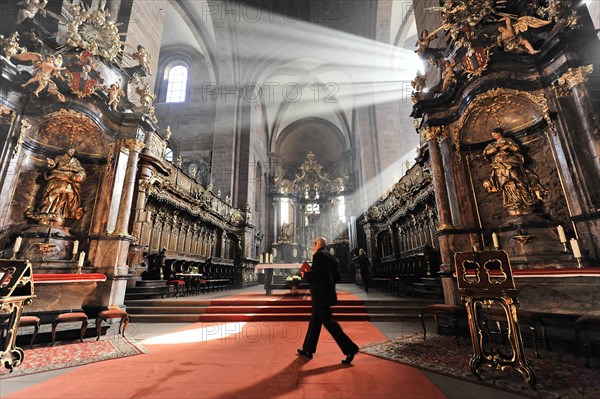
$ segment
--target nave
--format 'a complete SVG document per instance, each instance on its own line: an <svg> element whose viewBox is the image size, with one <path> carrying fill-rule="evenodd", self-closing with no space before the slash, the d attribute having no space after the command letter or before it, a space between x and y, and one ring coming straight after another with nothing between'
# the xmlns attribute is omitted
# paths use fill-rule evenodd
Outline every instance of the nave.
<svg viewBox="0 0 600 399"><path fill-rule="evenodd" d="M257 398L329 398L333 397L376 398L486 398L512 399L520 396L460 380L424 371L387 360L359 353L350 367L339 363L343 357L336 344L324 330L321 336L318 351L312 360L306 361L296 355L296 348L300 347L308 322L267 322L230 323L222 330L214 329L215 323L131 323L127 334L142 343L148 350L149 354L95 363L75 368L1 380L2 398L126 398ZM414 319L392 322L343 321L339 324L361 346L402 335L420 333L421 327L415 314ZM394 297L377 291L367 293L353 284L340 284L337 290L364 300L394 301ZM205 294L201 299L217 299L232 295L264 293L262 286ZM106 334L117 334L115 324ZM469 342L463 339L466 348Z"/></svg>

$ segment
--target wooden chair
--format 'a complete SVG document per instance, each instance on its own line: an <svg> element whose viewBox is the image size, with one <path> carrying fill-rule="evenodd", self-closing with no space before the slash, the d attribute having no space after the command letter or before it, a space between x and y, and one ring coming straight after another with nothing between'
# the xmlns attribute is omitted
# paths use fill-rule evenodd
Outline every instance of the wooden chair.
<svg viewBox="0 0 600 399"><path fill-rule="evenodd" d="M96 322L97 340L99 340L102 332L102 321L107 321L110 319L120 319L119 326L119 334L125 337L125 331L128 325L129 321L128 312L118 308L114 308L102 311L97 315Z"/></svg>
<svg viewBox="0 0 600 399"><path fill-rule="evenodd" d="M546 349L550 352L551 348L546 336L546 325L542 317L541 313L526 310L518 308L517 311L517 316L520 323L527 324L530 330L533 347L537 358L541 358L537 345L537 324L541 324L542 339ZM494 308L488 312L487 317L496 322L498 330L502 337L502 341L504 342L505 335L501 323L506 321L507 319L506 315L503 309L499 308Z"/></svg>
<svg viewBox="0 0 600 399"><path fill-rule="evenodd" d="M88 318L86 314L82 312L73 312L69 313L62 313L56 316L52 324L52 328L51 333L52 339L51 346L53 346L55 342L56 336L56 328L59 324L63 323L76 322L81 322L80 337L80 342L83 342L83 338L88 326Z"/></svg>
<svg viewBox="0 0 600 399"><path fill-rule="evenodd" d="M578 317L574 325L574 332L577 339L583 346L585 359L585 367L590 369L590 359L593 353L593 344L590 332L594 332L598 333L600 330L600 316L588 315Z"/></svg>
<svg viewBox="0 0 600 399"><path fill-rule="evenodd" d="M34 331L31 338L29 347L32 348L38 333L40 326L40 319L35 316L21 316L18 324L18 328L23 327L29 327L34 326ZM0 330L3 334L9 327L9 319L3 321L0 325Z"/></svg>
<svg viewBox="0 0 600 399"><path fill-rule="evenodd" d="M438 316L446 316L452 319L455 336L457 344L460 346L458 332L458 318L462 316L466 316L466 311L465 307L451 304L432 304L423 308L419 314L419 318L423 328L423 339L426 339L426 328L423 316L428 314L434 316L438 334L440 327Z"/></svg>

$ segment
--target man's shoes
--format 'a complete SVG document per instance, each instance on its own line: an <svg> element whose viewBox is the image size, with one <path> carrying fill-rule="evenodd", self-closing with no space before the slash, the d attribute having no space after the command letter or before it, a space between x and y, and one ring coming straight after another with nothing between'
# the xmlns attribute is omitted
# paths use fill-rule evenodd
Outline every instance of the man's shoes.
<svg viewBox="0 0 600 399"><path fill-rule="evenodd" d="M297 353L301 356L306 358L311 359L313 358L313 354L309 352L302 348L298 348L300 349L297 349Z"/></svg>
<svg viewBox="0 0 600 399"><path fill-rule="evenodd" d="M357 352L354 352L354 353L346 355L346 359L343 359L342 362L344 364L351 364Z"/></svg>

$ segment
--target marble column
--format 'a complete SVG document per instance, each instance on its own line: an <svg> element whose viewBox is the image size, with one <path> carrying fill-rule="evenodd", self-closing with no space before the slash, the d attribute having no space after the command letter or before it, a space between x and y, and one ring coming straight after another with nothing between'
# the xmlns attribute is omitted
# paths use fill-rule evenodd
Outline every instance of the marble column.
<svg viewBox="0 0 600 399"><path fill-rule="evenodd" d="M117 218L115 230L115 234L120 235L128 235L128 228L132 205L137 174L137 170L140 152L145 146L142 142L135 139L129 139L123 141L123 148L129 152L124 183L119 204L119 211Z"/></svg>

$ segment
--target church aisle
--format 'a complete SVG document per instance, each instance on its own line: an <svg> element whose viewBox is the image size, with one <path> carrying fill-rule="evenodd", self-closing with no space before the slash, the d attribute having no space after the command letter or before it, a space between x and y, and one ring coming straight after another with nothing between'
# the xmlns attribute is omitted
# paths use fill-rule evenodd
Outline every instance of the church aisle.
<svg viewBox="0 0 600 399"><path fill-rule="evenodd" d="M306 322L270 322L240 323L197 323L176 331L141 341L149 350L150 354L84 366L8 396L6 398L164 398L168 397L189 398L233 398L278 397L301 398L353 397L396 398L442 398L446 397L420 370L359 353L351 366L341 365L340 360L344 357L328 334L322 333L319 349L313 360L307 361L296 356L295 349L300 346L307 326ZM385 340L385 336L368 322L343 322L344 329L360 345Z"/></svg>

